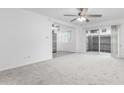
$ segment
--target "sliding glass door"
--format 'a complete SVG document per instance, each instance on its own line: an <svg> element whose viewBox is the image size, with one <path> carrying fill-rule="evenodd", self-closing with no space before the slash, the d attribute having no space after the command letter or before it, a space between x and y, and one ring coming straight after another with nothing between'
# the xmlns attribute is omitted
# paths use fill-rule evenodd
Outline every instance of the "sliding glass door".
<svg viewBox="0 0 124 93"><path fill-rule="evenodd" d="M91 30L87 31L87 51L103 52L111 52L111 35L109 31L108 33L106 29L97 29L95 30Z"/></svg>
<svg viewBox="0 0 124 93"><path fill-rule="evenodd" d="M100 36L100 52L111 52L111 36L106 36L102 35L104 36Z"/></svg>
<svg viewBox="0 0 124 93"><path fill-rule="evenodd" d="M99 37L97 36L89 36L87 37L88 41L88 51L99 51Z"/></svg>

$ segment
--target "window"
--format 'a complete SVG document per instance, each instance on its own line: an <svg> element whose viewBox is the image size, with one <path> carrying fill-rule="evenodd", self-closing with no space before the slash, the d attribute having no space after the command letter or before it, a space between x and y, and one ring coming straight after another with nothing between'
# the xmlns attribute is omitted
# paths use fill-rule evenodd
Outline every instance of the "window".
<svg viewBox="0 0 124 93"><path fill-rule="evenodd" d="M71 39L71 31L65 31L63 32L62 33L62 42L64 43L68 43Z"/></svg>

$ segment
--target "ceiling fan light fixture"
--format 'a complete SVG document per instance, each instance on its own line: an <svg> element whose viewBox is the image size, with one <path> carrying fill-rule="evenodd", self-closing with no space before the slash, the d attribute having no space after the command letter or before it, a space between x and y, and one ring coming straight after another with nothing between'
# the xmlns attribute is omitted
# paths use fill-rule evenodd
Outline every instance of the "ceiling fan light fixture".
<svg viewBox="0 0 124 93"><path fill-rule="evenodd" d="M77 19L78 21L82 22L86 21L86 18L85 17L81 17Z"/></svg>

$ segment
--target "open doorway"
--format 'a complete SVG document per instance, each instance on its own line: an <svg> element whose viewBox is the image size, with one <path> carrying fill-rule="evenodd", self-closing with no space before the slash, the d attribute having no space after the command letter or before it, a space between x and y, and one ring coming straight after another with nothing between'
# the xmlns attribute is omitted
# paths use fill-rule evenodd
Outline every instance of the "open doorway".
<svg viewBox="0 0 124 93"><path fill-rule="evenodd" d="M52 52L55 53L57 52L57 35L53 30L52 32Z"/></svg>
<svg viewBox="0 0 124 93"><path fill-rule="evenodd" d="M56 55L57 51L57 33L60 29L59 25L55 24L52 24L52 49L53 57Z"/></svg>
<svg viewBox="0 0 124 93"><path fill-rule="evenodd" d="M72 42L73 40L72 36L73 37L72 29L71 29L67 26L62 25L55 23L53 24L52 25L52 48L53 58L60 57L61 56L68 55L73 53L75 52L71 52L73 51L71 49L75 46L72 46L74 42Z"/></svg>

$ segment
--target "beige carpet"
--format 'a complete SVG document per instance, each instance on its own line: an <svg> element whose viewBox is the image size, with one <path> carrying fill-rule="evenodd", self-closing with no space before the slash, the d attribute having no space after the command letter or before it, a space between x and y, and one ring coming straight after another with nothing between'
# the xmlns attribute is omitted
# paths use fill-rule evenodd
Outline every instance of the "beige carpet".
<svg viewBox="0 0 124 93"><path fill-rule="evenodd" d="M91 85L116 84L124 84L124 60L120 59L115 59L110 56L111 55L107 55L101 54L103 55L95 54L84 54L86 55L80 54L70 54L72 55L68 55L56 58L55 59L30 65L14 69L1 72L0 73L0 84L36 84L40 85L45 84L82 84Z"/></svg>

